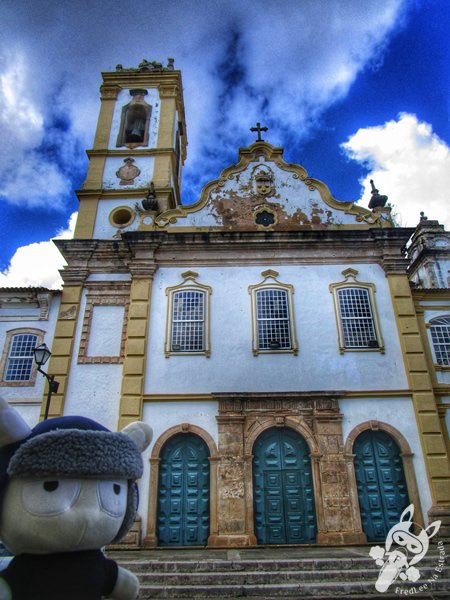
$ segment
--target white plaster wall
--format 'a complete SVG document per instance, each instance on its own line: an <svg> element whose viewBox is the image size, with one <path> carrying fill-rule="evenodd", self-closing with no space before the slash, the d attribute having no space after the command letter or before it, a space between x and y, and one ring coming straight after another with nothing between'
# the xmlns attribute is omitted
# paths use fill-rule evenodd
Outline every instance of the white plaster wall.
<svg viewBox="0 0 450 600"><path fill-rule="evenodd" d="M4 386L0 385L0 395L17 406L18 410L24 416L25 420L29 419L36 424L38 420L40 408L44 392L45 378L38 372L36 376L35 384L30 386ZM51 350L52 346L57 317L61 298L60 294L56 294L51 301L49 312L48 320L40 320L36 319L30 320L2 321L0 316L0 352L3 353L7 332L13 329L22 328L32 328L46 331L43 340ZM29 314L30 309L25 306L22 313Z"/></svg>
<svg viewBox="0 0 450 600"><path fill-rule="evenodd" d="M152 294L145 393L170 393L174 394L249 391L362 390L407 389L407 381L386 277L380 266L364 264L351 266L359 271L359 281L376 283L376 297L386 352L355 352L339 353L336 323L332 296L328 289L329 283L343 281L342 271L350 265L343 265L282 266L272 265L279 273L279 281L294 285L294 307L299 354L263 354L253 357L250 298L248 286L262 282L261 272L269 267L191 267L199 273L198 282L212 287L211 306L211 357L197 356L173 356L165 359L164 350L167 304L166 288L182 282L180 275L186 268L163 268L156 272Z"/></svg>
<svg viewBox="0 0 450 600"><path fill-rule="evenodd" d="M115 306L94 306L92 310L90 335L88 345L88 356L104 356L115 357L120 356L124 315L125 310L124 306Z"/></svg>
<svg viewBox="0 0 450 600"><path fill-rule="evenodd" d="M154 148L157 144L157 140L160 112L160 98L158 88L150 88L146 90L148 93L144 98L147 104L151 105L152 110L149 127L149 139L148 148ZM114 109L110 135L109 144L109 148L115 149L118 133L119 133L122 110L122 108L132 100L132 96L130 96L129 89L124 89L119 92Z"/></svg>
<svg viewBox="0 0 450 600"><path fill-rule="evenodd" d="M149 403L144 403L143 420L153 428L153 438L150 446L143 454L144 472L139 484L140 500L138 513L142 518L142 530L144 536L147 529L147 521L150 479L150 467L149 460L154 444L162 434L172 427L187 423L198 426L209 433L217 445L218 441L218 434L216 417L218 413L218 403L214 401L190 401L185 403L181 402Z"/></svg>
<svg viewBox="0 0 450 600"><path fill-rule="evenodd" d="M186 218L180 219L175 226L216 226L221 224L221 219L218 220L212 201L231 198L230 194L242 196L242 201L246 202L246 197L256 193L256 188L251 176L256 166L269 169L274 173L275 195L266 197L267 204L275 203L280 204L285 212L291 216L299 210L311 218L313 214L313 209L318 208L323 210L322 219L336 225L345 224L356 224L355 216L332 208L325 203L317 190L309 190L308 186L293 173L281 169L274 162L251 162L244 171L231 176L219 190L211 193L209 201L202 210L189 214ZM248 186L251 182L253 191L249 192Z"/></svg>
<svg viewBox="0 0 450 600"><path fill-rule="evenodd" d="M103 188L108 189L112 188L117 189L124 190L143 187L148 188L153 177L154 165L154 157L138 156L133 155L134 161L133 165L140 169L140 173L129 185L120 185L120 179L115 173L125 164L123 156L112 156L106 158L102 181Z"/></svg>
<svg viewBox="0 0 450 600"><path fill-rule="evenodd" d="M413 464L417 480L422 512L425 523L427 522L427 512L432 504L432 500L429 488L423 455L411 398L404 398L368 398L339 400L340 409L343 416L342 422L344 442L345 443L350 432L358 425L369 420L377 420L389 424L398 430L404 437L410 446L413 453ZM415 507L416 512L419 507Z"/></svg>
<svg viewBox="0 0 450 600"><path fill-rule="evenodd" d="M26 402L22 403L18 402L11 402L11 404L15 410L17 410L21 416L31 429L39 423L40 419L41 406L41 402Z"/></svg>
<svg viewBox="0 0 450 600"><path fill-rule="evenodd" d="M112 225L109 219L110 213L116 208L120 206L125 206L130 207L134 212L136 203L140 200L129 199L107 199L99 201L95 222L93 238L98 239L111 239L120 231L136 231L139 225L139 215L136 214L134 219L127 227L116 227Z"/></svg>
<svg viewBox="0 0 450 600"><path fill-rule="evenodd" d="M94 419L111 430L117 430L122 372L122 364L78 364L77 360L86 301L86 294L84 290L82 298L74 342L74 349L70 369L64 411L64 415L79 415Z"/></svg>

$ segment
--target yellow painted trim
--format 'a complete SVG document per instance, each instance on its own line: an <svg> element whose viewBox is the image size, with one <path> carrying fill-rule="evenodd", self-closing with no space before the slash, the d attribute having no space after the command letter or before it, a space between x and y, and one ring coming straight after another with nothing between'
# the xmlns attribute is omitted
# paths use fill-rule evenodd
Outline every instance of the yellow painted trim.
<svg viewBox="0 0 450 600"><path fill-rule="evenodd" d="M274 218L274 223L267 225L258 224L258 231L271 231L277 225L278 221L278 217L275 211L268 205L264 205L254 211L255 222L258 215L265 212L271 214Z"/></svg>
<svg viewBox="0 0 450 600"><path fill-rule="evenodd" d="M279 272L269 269L262 272L263 281L258 284L248 286L248 290L251 300L252 338L252 350L254 357L263 354L290 354L297 355L299 350L296 332L294 304L293 302L294 286L290 284L284 284L277 279ZM256 296L259 291L269 289L280 289L286 292L288 301L288 323L291 342L291 348L287 349L260 349L258 342L258 328L257 315ZM270 279L274 282L272 283L267 281Z"/></svg>
<svg viewBox="0 0 450 600"><path fill-rule="evenodd" d="M349 268L341 272L346 280L329 285L329 290L333 297L334 311L335 318L338 335L338 340L340 355L349 352L379 352L384 354L385 350L376 301L376 287L373 283L361 282L356 277L359 271ZM356 288L363 289L367 291L377 343L379 347L369 348L346 348L344 340L345 340L338 296L339 291L347 288Z"/></svg>
<svg viewBox="0 0 450 600"><path fill-rule="evenodd" d="M148 332L152 287L152 277L147 275L142 277L134 277L131 283L130 298L124 355L120 405L118 427L119 431L130 422L142 419L144 385L146 368Z"/></svg>
<svg viewBox="0 0 450 600"><path fill-rule="evenodd" d="M95 224L99 200L98 196L93 196L89 194L84 197L80 203L74 234L74 239L92 239L94 231Z"/></svg>
<svg viewBox="0 0 450 600"><path fill-rule="evenodd" d="M446 305L424 305L419 301L415 301L415 305L417 309L422 311L423 312L428 311L432 312L433 311L437 311L441 312L444 311L449 312L450 310L450 303Z"/></svg>
<svg viewBox="0 0 450 600"><path fill-rule="evenodd" d="M111 225L117 228L121 228L129 226L133 222L136 217L136 213L129 206L124 205L116 207L110 212L108 217ZM117 215L122 212L124 215L126 211L128 215L128 220L124 222L116 222Z"/></svg>
<svg viewBox="0 0 450 600"><path fill-rule="evenodd" d="M409 389L391 390L386 390L373 390L347 391L342 394L339 398L351 399L372 398L404 398L411 399L411 392Z"/></svg>
<svg viewBox="0 0 450 600"><path fill-rule="evenodd" d="M405 368L412 395L413 404L424 457L429 484L433 502L433 508L437 506L450 506L450 473L449 448L444 436L433 384L433 372L427 359L426 343L424 337L424 331L414 309L413 298L407 275L387 274L388 282L403 355Z"/></svg>
<svg viewBox="0 0 450 600"><path fill-rule="evenodd" d="M64 414L64 406L70 372L70 367L74 350L75 333L78 320L80 306L82 294L82 285L65 285L62 291L61 304L59 310L52 347L53 351L49 362L47 372L55 377L55 379L59 384L58 392L52 394L49 413L49 417L56 417ZM46 388L44 395L42 404L40 418L44 418L47 391Z"/></svg>
<svg viewBox="0 0 450 600"><path fill-rule="evenodd" d="M95 149L100 148L107 148L108 146L112 122L113 116L118 94L121 88L116 84L110 85L102 85L101 90L101 103L99 117L93 145Z"/></svg>
<svg viewBox="0 0 450 600"><path fill-rule="evenodd" d="M170 287L166 289L166 294L168 298L166 309L166 328L164 344L164 350L166 358L173 356L205 356L209 358L211 354L210 331L210 297L212 293L212 288L197 282L198 273L189 270L181 274L183 282L175 286ZM204 304L203 334L204 344L204 350L195 352L175 351L171 349L172 332L173 324L172 318L173 306L173 299L175 294L183 290L204 292L205 303Z"/></svg>
<svg viewBox="0 0 450 600"><path fill-rule="evenodd" d="M95 154L89 157L89 161L88 168L85 180L83 184L83 189L87 190L98 189L102 187L103 177L104 170L106 162L106 154L95 153Z"/></svg>

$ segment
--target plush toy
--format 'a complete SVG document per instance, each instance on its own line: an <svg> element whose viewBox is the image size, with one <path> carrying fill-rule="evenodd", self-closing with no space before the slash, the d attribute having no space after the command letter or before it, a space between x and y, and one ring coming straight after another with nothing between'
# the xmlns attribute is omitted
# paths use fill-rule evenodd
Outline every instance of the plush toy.
<svg viewBox="0 0 450 600"><path fill-rule="evenodd" d="M87 418L67 416L43 421L31 430L16 411L0 398L0 539L14 557L5 570L0 572L0 600L99 600L106 596L118 600L136 600L140 588L136 576L105 556L100 548L122 538L132 525L137 511L138 493L136 481L142 475L143 465L140 453L151 443L152 429L144 423L132 423L119 433L112 432L96 422Z"/></svg>

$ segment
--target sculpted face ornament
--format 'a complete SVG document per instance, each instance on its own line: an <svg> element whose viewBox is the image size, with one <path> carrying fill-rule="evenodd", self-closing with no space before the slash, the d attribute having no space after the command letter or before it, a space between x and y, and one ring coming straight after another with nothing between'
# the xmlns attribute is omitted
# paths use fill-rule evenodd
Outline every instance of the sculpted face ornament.
<svg viewBox="0 0 450 600"><path fill-rule="evenodd" d="M264 196L268 196L274 194L274 186L272 176L271 174L265 171L261 171L255 175L255 179L256 185L256 189L257 193Z"/></svg>

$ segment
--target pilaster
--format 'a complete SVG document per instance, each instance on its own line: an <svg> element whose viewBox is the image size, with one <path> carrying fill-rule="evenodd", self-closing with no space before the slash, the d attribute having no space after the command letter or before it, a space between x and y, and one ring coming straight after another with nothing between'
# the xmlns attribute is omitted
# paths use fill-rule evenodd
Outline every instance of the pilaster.
<svg viewBox="0 0 450 600"><path fill-rule="evenodd" d="M249 486L245 476L249 469L244 453L244 432L245 417L241 415L221 415L217 417L219 432L219 446L218 483L217 512L217 534L210 536L208 544L212 547L227 547L256 545L256 537L249 533L250 526L248 518L246 495Z"/></svg>
<svg viewBox="0 0 450 600"><path fill-rule="evenodd" d="M315 433L318 443L320 455L312 456L314 466L317 470L316 481L320 483L320 492L315 494L318 503L317 512L318 530L317 543L328 545L338 544L363 543L368 540L363 532L359 515L356 488L356 481L352 479L348 462L343 452L342 421L341 416L337 414L330 418L318 416L315 422Z"/></svg>
<svg viewBox="0 0 450 600"><path fill-rule="evenodd" d="M52 394L49 410L49 417L55 417L63 415L71 362L74 345L75 332L78 319L80 305L82 293L82 284L69 284L63 288L58 318L56 325L54 339L52 346L52 355L48 367L47 372L52 375L59 384L58 392ZM48 389L48 383L47 381L44 393L44 400L41 406L41 419L44 419L46 401Z"/></svg>
<svg viewBox="0 0 450 600"><path fill-rule="evenodd" d="M133 274L130 292L130 299L124 356L120 406L119 411L118 431L131 422L142 419L143 411L143 399L149 323L149 318L153 276L154 270L146 270L140 269Z"/></svg>
<svg viewBox="0 0 450 600"><path fill-rule="evenodd" d="M431 519L437 518L438 513L443 521L441 528L441 535L450 535L450 467L448 449L439 416L437 403L424 345L408 279L405 275L389 273L387 275L408 379L423 451L433 504L428 511Z"/></svg>

